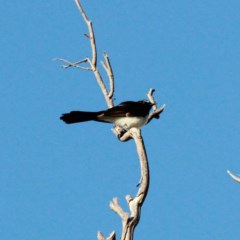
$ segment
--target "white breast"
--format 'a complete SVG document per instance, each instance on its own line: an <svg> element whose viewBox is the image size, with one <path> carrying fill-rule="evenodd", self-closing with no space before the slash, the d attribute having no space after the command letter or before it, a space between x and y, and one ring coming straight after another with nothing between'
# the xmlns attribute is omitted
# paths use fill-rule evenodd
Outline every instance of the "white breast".
<svg viewBox="0 0 240 240"><path fill-rule="evenodd" d="M119 126L126 129L129 129L133 127L138 128L140 128L147 123L148 118L146 117L122 117L124 118L119 118L115 121L115 125Z"/></svg>

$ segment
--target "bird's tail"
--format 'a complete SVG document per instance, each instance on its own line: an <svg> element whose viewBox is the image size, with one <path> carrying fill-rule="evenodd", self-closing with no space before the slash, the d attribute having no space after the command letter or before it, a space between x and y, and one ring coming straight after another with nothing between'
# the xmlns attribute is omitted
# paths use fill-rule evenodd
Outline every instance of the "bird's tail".
<svg viewBox="0 0 240 240"><path fill-rule="evenodd" d="M98 120L97 116L102 113L100 112L93 112L75 111L71 111L73 112L62 114L63 115L59 118L65 122L65 123L70 124L81 122L89 121L93 120L97 121Z"/></svg>

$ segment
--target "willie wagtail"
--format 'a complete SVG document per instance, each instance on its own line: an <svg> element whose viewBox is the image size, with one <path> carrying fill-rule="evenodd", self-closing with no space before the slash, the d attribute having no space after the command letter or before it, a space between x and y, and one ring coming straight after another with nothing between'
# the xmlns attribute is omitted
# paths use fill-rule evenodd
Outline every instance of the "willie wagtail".
<svg viewBox="0 0 240 240"><path fill-rule="evenodd" d="M112 123L116 126L118 126L124 129L128 130L133 127L140 128L147 123L148 119L149 112L153 105L153 104L147 101L127 101L123 102L116 106L103 111L95 112L77 111L73 111L69 113L61 114L63 115L59 118L68 124L89 121L96 121L101 122Z"/></svg>

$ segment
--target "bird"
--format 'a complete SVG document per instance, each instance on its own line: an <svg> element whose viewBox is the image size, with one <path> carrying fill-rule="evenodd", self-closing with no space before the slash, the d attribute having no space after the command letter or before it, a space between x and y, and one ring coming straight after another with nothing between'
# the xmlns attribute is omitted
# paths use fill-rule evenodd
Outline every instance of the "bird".
<svg viewBox="0 0 240 240"><path fill-rule="evenodd" d="M111 123L126 130L128 130L134 127L136 128L140 128L145 125L148 121L149 113L154 104L148 101L142 100L140 101L127 101L123 102L118 105L108 109L96 112L82 111L70 111L72 112L62 114L60 118L63 121L67 124L71 124L84 122L89 121L94 121L107 123Z"/></svg>

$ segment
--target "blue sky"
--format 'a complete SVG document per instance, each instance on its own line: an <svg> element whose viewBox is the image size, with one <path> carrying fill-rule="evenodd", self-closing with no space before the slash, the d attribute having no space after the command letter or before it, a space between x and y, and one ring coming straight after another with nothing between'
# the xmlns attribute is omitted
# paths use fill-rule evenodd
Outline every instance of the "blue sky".
<svg viewBox="0 0 240 240"><path fill-rule="evenodd" d="M105 50L109 54L116 80L115 103L127 100L146 99L146 94L151 87L156 89L155 97L159 105L166 103L167 107L159 121L155 120L142 130L150 162L151 182L149 193L142 210L142 217L135 233L135 239L170 240L194 239L199 240L213 240L239 239L240 186L225 173L227 169L240 174L240 110L240 69L239 65L240 59L240 2L236 0L156 1L104 1L83 1L83 5L94 26L99 54ZM92 74L75 69L62 70L59 63L51 60L57 56L75 61L90 55L89 43L83 35L87 30L73 1L24 1L6 1L2 3L0 24L1 30L1 88L0 179L0 237L5 240L53 240L96 239L96 233L99 229L106 235L116 229L119 238L121 222L118 216L109 209L108 204L113 197L117 197L125 208L125 194L136 194L139 177L139 165L133 142L120 143L110 131L112 125L89 122L72 126L63 124L59 119L60 114L73 110L101 110L107 107Z"/></svg>

